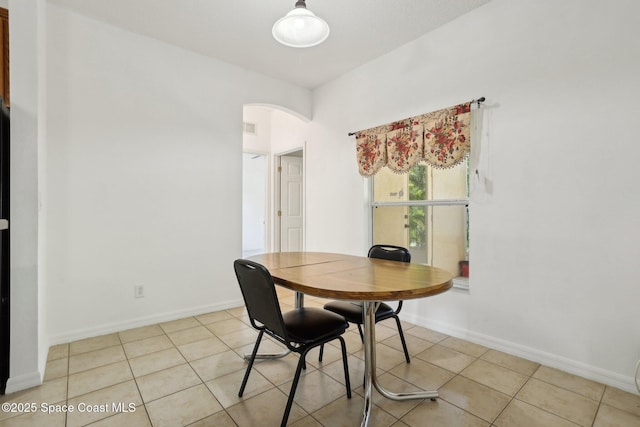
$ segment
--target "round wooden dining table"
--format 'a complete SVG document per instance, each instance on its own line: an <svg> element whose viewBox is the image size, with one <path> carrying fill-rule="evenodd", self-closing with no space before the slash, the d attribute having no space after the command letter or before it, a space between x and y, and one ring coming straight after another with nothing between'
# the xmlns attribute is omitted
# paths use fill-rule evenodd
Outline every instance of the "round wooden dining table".
<svg viewBox="0 0 640 427"><path fill-rule="evenodd" d="M379 383L376 376L375 313L380 302L423 298L439 294L450 289L452 285L452 276L447 271L426 265L393 261L334 253L310 252L282 252L255 255L248 258L265 266L271 274L275 283L296 292L296 307L302 307L305 294L323 298L357 301L363 302L365 375L364 382L364 407L361 427L369 425L372 406L372 387L387 398L395 400L424 399L428 398L434 400L438 397L438 391L406 392L393 392L386 389Z"/></svg>

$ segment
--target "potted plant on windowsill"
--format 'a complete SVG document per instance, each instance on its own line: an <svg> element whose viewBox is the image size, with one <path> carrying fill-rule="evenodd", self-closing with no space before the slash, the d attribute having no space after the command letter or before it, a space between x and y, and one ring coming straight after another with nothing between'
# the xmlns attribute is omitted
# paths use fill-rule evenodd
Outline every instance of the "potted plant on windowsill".
<svg viewBox="0 0 640 427"><path fill-rule="evenodd" d="M460 276L469 278L469 261L467 260L461 260L463 261L459 261L459 264Z"/></svg>

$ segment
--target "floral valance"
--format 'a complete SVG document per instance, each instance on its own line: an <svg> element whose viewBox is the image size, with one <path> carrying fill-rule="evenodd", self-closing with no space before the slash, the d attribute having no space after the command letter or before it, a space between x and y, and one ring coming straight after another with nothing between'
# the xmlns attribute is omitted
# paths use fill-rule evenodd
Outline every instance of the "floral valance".
<svg viewBox="0 0 640 427"><path fill-rule="evenodd" d="M461 162L470 149L469 124L471 102L436 111L358 132L356 134L357 157L360 175L371 176L385 166L398 173L405 173L414 166L422 161L436 168L448 168L456 165Z"/></svg>

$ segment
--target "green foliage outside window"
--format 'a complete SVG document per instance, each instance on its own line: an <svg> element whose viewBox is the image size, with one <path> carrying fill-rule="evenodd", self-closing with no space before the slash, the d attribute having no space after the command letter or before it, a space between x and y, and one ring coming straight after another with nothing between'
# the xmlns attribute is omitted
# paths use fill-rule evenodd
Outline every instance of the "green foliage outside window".
<svg viewBox="0 0 640 427"><path fill-rule="evenodd" d="M426 246L426 234L425 230L426 218L426 207L416 206L409 206L409 235L411 247L422 247ZM427 183L426 166L421 164L414 167L409 171L409 200L426 200L426 193Z"/></svg>
<svg viewBox="0 0 640 427"><path fill-rule="evenodd" d="M427 207L415 206L409 206L409 230L410 246L415 247L422 247L426 246L426 229L425 225L427 222ZM427 166L423 164L419 164L409 171L409 200L427 200L427 196L426 192L427 186ZM469 213L467 204L466 209L466 233L465 246L466 252L468 255L469 231ZM470 179L468 160L467 157L466 167L467 197L469 197Z"/></svg>

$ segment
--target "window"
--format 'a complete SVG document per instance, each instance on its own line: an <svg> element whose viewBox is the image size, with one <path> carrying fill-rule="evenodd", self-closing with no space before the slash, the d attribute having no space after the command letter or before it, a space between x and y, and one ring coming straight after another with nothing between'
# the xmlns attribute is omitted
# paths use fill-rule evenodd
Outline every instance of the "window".
<svg viewBox="0 0 640 427"><path fill-rule="evenodd" d="M468 185L469 181L468 156L465 160L454 167L446 169L438 169L422 163L414 167L406 174L397 174L384 167L373 177L371 202L373 225L373 244L392 244L409 248L412 255L412 262L427 264L447 270L456 278L468 273L468 268L463 268L464 262L468 267ZM465 280L458 279L455 283L464 284Z"/></svg>

